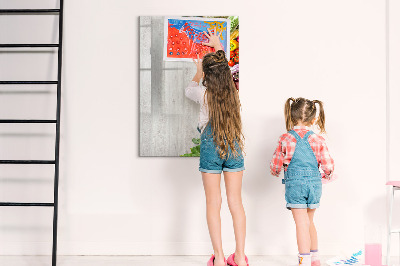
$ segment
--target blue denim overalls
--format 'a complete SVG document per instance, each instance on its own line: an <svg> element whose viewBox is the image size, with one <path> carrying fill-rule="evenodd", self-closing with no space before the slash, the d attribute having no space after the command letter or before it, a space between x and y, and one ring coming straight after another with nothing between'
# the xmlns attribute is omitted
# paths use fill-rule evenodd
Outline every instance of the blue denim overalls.
<svg viewBox="0 0 400 266"><path fill-rule="evenodd" d="M321 175L319 169L318 162L314 153L308 141L309 136L315 132L309 130L302 139L294 130L287 132L291 134L296 138L297 142L293 156L284 174L285 193L286 205L287 209L296 208L305 208L314 209L319 207L320 199L322 191Z"/></svg>

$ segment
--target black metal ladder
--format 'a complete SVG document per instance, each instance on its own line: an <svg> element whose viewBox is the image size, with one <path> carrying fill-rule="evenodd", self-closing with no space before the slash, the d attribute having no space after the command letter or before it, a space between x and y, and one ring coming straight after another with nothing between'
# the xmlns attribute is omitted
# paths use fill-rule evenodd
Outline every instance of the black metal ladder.
<svg viewBox="0 0 400 266"><path fill-rule="evenodd" d="M57 86L57 97L56 120L24 119L0 119L0 123L27 123L25 124L37 123L56 124L55 148L54 153L55 155L54 160L0 160L0 164L54 164L54 195L53 202L38 202L34 203L16 202L0 202L0 206L12 206L35 207L53 207L53 222L52 257L52 266L56 266L57 258L57 231L58 209L58 196L59 174L59 158L60 136L60 121L61 99L61 74L62 66L63 14L63 0L60 1L59 9L0 9L0 15L5 14L9 15L14 14L57 14L59 17L59 22L58 29L59 33L58 37L59 39L57 44L0 44L0 48L42 48L49 47L58 48L58 65L57 80L53 81L0 81L0 85L7 84L53 84Z"/></svg>

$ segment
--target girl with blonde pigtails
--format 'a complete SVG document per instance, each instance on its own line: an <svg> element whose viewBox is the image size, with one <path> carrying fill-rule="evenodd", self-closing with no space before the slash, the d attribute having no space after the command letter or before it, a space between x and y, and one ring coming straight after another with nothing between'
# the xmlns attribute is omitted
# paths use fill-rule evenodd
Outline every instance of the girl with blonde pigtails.
<svg viewBox="0 0 400 266"><path fill-rule="evenodd" d="M322 179L328 180L332 178L334 167L334 162L329 153L325 141L323 137L314 133L310 127L316 124L323 134L325 131L325 115L322 101L316 100L310 100L302 98L288 98L285 104L285 119L287 132L280 137L270 165L271 174L278 177L283 167L284 173L285 195L287 209L291 210L296 226L296 233L298 249L298 266L319 266L321 265L318 255L318 241L316 228L313 221L315 212L319 205L322 192ZM319 107L319 112L317 120L317 104Z"/></svg>

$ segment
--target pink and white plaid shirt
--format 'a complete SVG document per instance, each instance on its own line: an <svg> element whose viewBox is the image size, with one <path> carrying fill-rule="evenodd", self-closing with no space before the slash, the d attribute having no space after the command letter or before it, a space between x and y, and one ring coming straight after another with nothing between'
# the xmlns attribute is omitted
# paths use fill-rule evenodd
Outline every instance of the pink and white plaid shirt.
<svg viewBox="0 0 400 266"><path fill-rule="evenodd" d="M293 135L289 133L284 133L286 134L281 135L278 142L278 146L275 151L272 159L270 165L271 174L275 176L279 176L283 165L285 170L289 164L294 153L297 141ZM322 174L322 178L331 179L334 169L334 162L332 158L329 153L327 146L323 137L316 134L311 134L308 139L310 145L315 155L318 162L318 165L323 172ZM301 136L299 137L303 137L311 128L304 126L296 126L292 129Z"/></svg>

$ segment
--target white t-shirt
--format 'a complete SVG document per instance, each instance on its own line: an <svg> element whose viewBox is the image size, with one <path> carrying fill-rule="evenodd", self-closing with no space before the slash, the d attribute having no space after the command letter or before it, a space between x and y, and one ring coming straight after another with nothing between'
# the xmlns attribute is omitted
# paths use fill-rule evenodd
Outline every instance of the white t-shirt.
<svg viewBox="0 0 400 266"><path fill-rule="evenodd" d="M209 116L207 100L206 101L205 96L206 88L198 83L194 81L191 81L185 90L185 93L186 97L200 104L200 110L198 126L202 133L206 126L209 121Z"/></svg>

